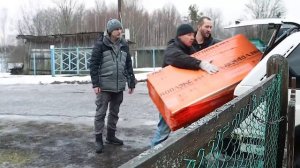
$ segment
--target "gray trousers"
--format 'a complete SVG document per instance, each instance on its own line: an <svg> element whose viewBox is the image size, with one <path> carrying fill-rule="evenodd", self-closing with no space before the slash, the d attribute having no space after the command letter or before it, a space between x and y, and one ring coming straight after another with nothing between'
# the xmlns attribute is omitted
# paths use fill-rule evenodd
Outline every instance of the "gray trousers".
<svg viewBox="0 0 300 168"><path fill-rule="evenodd" d="M102 134L104 129L106 112L109 104L109 112L107 122L107 129L116 130L116 126L119 118L118 115L120 106L123 100L123 91L117 93L101 91L97 96L96 100L95 102L97 107L96 109L96 113L94 122L95 130L95 134Z"/></svg>

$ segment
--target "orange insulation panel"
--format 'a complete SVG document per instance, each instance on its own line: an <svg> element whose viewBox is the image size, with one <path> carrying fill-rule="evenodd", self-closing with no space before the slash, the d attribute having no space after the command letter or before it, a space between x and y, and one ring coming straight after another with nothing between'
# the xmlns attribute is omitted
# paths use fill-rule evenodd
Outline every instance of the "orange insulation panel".
<svg viewBox="0 0 300 168"><path fill-rule="evenodd" d="M215 109L221 106L233 98L233 91L236 86L256 65L262 59L262 54L244 35L237 35L232 37L191 55L201 60L212 61L213 64L219 67L219 72L215 74L209 74L202 70L189 70L177 68L172 66L168 66L158 71L148 75L147 84L149 95L168 125L173 131L185 126L199 119Z"/></svg>

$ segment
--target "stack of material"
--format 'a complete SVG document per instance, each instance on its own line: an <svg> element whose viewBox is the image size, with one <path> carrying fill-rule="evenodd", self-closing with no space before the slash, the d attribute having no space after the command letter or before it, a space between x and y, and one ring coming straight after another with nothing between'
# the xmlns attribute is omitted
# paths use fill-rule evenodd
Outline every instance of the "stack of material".
<svg viewBox="0 0 300 168"><path fill-rule="evenodd" d="M229 101L233 98L233 91L236 86L251 70L262 59L262 54L247 38L242 35L237 35L232 37L203 50L192 55L194 57L201 60L212 61L213 64L219 67L219 72L215 74L211 75L201 70L196 71L176 68L171 66L168 66L158 71L148 75L147 84L150 96L170 128L174 131L195 121Z"/></svg>

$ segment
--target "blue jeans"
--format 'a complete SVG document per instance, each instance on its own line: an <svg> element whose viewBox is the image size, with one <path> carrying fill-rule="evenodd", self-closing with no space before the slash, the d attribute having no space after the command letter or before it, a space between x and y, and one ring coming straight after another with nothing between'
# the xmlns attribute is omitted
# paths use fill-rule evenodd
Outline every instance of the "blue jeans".
<svg viewBox="0 0 300 168"><path fill-rule="evenodd" d="M151 141L151 148L158 144L159 144L167 139L171 131L171 130L167 124L166 123L161 114L159 114L159 122L157 126L157 129L152 140Z"/></svg>

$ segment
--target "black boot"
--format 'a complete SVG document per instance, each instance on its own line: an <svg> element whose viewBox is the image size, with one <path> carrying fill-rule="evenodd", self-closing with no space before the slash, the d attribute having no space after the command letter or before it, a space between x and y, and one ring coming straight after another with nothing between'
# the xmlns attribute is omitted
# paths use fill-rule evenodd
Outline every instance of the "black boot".
<svg viewBox="0 0 300 168"><path fill-rule="evenodd" d="M95 135L96 137L96 153L102 153L104 148L102 136L102 134L97 134Z"/></svg>
<svg viewBox="0 0 300 168"><path fill-rule="evenodd" d="M110 144L119 145L123 145L123 141L119 139L116 137L115 136L115 130L109 129L107 131L106 143Z"/></svg>

